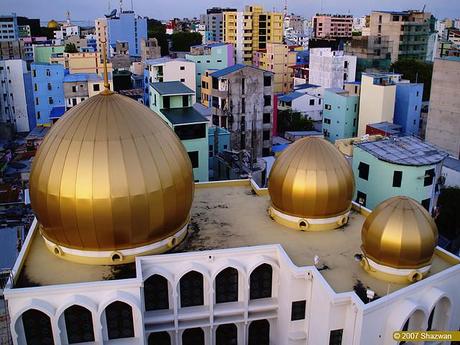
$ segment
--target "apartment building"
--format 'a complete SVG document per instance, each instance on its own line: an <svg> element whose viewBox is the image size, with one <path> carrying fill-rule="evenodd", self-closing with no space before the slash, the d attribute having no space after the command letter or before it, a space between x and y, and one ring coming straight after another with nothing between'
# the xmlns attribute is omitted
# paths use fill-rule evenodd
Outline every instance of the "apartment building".
<svg viewBox="0 0 460 345"><path fill-rule="evenodd" d="M213 43L224 42L224 32L223 28L224 24L224 12L237 12L237 9L231 8L226 8L214 7L207 10L205 16L204 14L202 20L205 27L204 44Z"/></svg>
<svg viewBox="0 0 460 345"><path fill-rule="evenodd" d="M320 14L316 14L313 18L313 30L315 38L345 38L352 37L353 23L353 15L342 15Z"/></svg>

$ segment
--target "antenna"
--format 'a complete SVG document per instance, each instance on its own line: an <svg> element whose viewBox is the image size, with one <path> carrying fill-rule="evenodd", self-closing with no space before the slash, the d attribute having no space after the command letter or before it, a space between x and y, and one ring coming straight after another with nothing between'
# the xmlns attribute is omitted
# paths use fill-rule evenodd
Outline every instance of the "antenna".
<svg viewBox="0 0 460 345"><path fill-rule="evenodd" d="M108 0L108 12L106 13L110 13L111 11L111 2L112 1Z"/></svg>
<svg viewBox="0 0 460 345"><path fill-rule="evenodd" d="M121 0L119 1L120 9L120 16L122 12L123 3L123 0Z"/></svg>
<svg viewBox="0 0 460 345"><path fill-rule="evenodd" d="M131 0L131 11L134 11L133 4L133 0Z"/></svg>
<svg viewBox="0 0 460 345"><path fill-rule="evenodd" d="M288 0L285 0L284 7L284 17L286 18L288 14Z"/></svg>

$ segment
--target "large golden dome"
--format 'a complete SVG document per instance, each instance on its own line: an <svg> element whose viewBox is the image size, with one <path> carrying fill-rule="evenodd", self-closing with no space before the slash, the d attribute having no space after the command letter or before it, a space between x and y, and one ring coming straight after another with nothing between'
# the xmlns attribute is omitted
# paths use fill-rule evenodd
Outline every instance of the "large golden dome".
<svg viewBox="0 0 460 345"><path fill-rule="evenodd" d="M399 269L415 269L430 265L437 242L438 234L436 225L428 212L416 201L410 198L401 196L397 196L389 199L379 204L367 218L362 229L362 250L366 257L381 265Z"/></svg>
<svg viewBox="0 0 460 345"><path fill-rule="evenodd" d="M290 216L306 218L329 218L344 214L350 210L354 188L354 181L352 169L341 153L330 143L323 139L317 138L304 138L293 143L277 158L271 170L269 181L269 192L273 207L277 210Z"/></svg>
<svg viewBox="0 0 460 345"><path fill-rule="evenodd" d="M53 19L49 21L47 25L48 28L51 29L58 29L59 27L59 26L58 22Z"/></svg>
<svg viewBox="0 0 460 345"><path fill-rule="evenodd" d="M33 163L30 180L31 203L45 238L58 246L85 251L103 251L127 249L146 246L174 235L187 224L194 191L192 168L188 155L179 139L160 117L146 107L131 99L111 92L104 92L90 98L69 110L51 129L40 146Z"/></svg>

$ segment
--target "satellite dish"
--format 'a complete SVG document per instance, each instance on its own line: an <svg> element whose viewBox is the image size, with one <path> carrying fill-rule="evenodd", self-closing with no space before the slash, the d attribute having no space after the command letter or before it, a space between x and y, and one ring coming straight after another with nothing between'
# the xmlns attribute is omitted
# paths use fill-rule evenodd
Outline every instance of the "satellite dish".
<svg viewBox="0 0 460 345"><path fill-rule="evenodd" d="M110 13L111 14L106 14L105 17L107 18L111 18L115 17L117 13L117 9L113 9Z"/></svg>

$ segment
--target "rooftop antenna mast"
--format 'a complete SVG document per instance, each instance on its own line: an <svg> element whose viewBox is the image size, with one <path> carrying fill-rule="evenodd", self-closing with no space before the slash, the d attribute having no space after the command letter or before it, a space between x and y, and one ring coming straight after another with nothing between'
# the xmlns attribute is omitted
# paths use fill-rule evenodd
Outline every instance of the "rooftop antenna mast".
<svg viewBox="0 0 460 345"><path fill-rule="evenodd" d="M119 2L120 10L120 15L122 13L123 1L124 0L120 0Z"/></svg>
<svg viewBox="0 0 460 345"><path fill-rule="evenodd" d="M110 13L111 11L111 2L112 1L108 0L108 12L106 13Z"/></svg>
<svg viewBox="0 0 460 345"><path fill-rule="evenodd" d="M107 41L106 39L101 39L100 41L102 48L102 58L103 62L104 78L104 90L100 93L103 95L109 95L113 93L110 89L110 85L108 75L107 56L107 49L106 45Z"/></svg>
<svg viewBox="0 0 460 345"><path fill-rule="evenodd" d="M285 0L284 5L284 17L286 18L288 14L288 0Z"/></svg>
<svg viewBox="0 0 460 345"><path fill-rule="evenodd" d="M70 24L71 22L70 16L70 12L68 9L66 12L66 20L67 24Z"/></svg>
<svg viewBox="0 0 460 345"><path fill-rule="evenodd" d="M133 0L131 0L131 11L134 11L133 2Z"/></svg>

